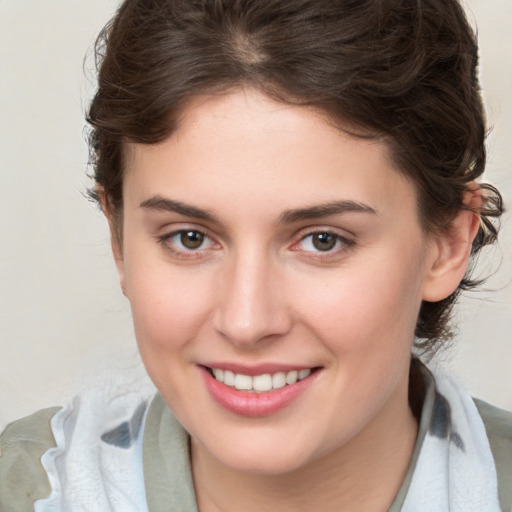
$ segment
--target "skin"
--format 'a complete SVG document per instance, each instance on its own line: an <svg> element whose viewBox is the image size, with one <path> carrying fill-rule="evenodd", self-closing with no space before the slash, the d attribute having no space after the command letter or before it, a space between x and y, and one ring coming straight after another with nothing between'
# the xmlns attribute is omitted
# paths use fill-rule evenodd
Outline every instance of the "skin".
<svg viewBox="0 0 512 512"><path fill-rule="evenodd" d="M215 97L197 98L186 106L180 126L170 138L155 146L129 144L124 188L123 241L113 235L113 247L123 290L131 304L137 340L146 369L168 405L191 435L193 474L200 511L305 510L388 510L409 465L418 427L407 402L409 364L415 326L421 300L439 300L453 291L463 275L478 220L471 212L461 212L444 236L427 237L420 227L414 186L395 170L384 143L351 138L310 108L281 105L250 89ZM311 384L295 401L276 413L253 419L225 410L208 392L198 366L212 360L249 365L268 363L320 368ZM290 215L285 212L343 201L365 206L365 211L347 211L318 216ZM186 249L178 230L196 231L206 235L198 249ZM207 211L211 218L204 219L195 211L176 212L162 207L162 198ZM336 242L331 250L317 250L314 234L330 233Z"/></svg>

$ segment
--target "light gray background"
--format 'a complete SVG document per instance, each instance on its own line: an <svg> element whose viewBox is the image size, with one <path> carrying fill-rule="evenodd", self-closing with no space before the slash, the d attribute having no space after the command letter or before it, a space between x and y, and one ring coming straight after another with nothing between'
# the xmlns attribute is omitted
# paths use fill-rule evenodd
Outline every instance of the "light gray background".
<svg viewBox="0 0 512 512"><path fill-rule="evenodd" d="M85 108L93 88L93 68L90 53L95 36L117 6L116 0L0 0L0 413L0 426L42 407L64 403L73 393L92 385L109 385L122 379L130 387L139 388L149 386L135 348L128 305L119 290L115 269L111 258L106 222L82 195L89 182L86 178L87 150L83 134ZM495 272L483 291L466 299L457 314L462 325L454 347L440 358L442 363L453 369L472 393L512 410L512 226L509 214L504 221L500 248L491 252L496 264L481 267L482 272ZM489 121L495 127L489 140L489 165L486 179L501 188L508 203L512 205L512 0L467 0L466 5L479 29L481 49L481 78L487 104ZM82 59L89 53L84 72Z"/></svg>

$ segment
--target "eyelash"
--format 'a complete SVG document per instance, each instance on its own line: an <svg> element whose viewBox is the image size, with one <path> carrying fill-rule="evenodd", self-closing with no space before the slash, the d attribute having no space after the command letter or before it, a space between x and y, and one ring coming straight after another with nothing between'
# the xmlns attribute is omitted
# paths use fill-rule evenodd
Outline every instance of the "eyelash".
<svg viewBox="0 0 512 512"><path fill-rule="evenodd" d="M211 241L212 245L217 245L207 233L199 229L188 229L179 229L156 237L159 244L167 251L168 251L174 255L182 258L195 259L203 257L202 251L208 250L200 247L196 249L184 248L186 249L177 249L175 243L171 243L173 238L188 233L193 233L202 236L206 241L206 239Z"/></svg>
<svg viewBox="0 0 512 512"><path fill-rule="evenodd" d="M308 239L311 239L311 244L315 243L312 240L314 236L323 235L327 235L335 238L335 246L331 249L325 251L319 250L303 251L308 254L308 258L313 258L319 260L325 260L334 259L354 248L355 240L348 238L328 229L325 230L319 229L314 231L310 231L301 236L298 242L294 243L291 249L300 251L300 249L292 249L303 243Z"/></svg>
<svg viewBox="0 0 512 512"><path fill-rule="evenodd" d="M306 253L308 258L313 258L319 260L327 260L336 258L342 253L347 252L353 248L355 244L355 240L348 238L328 229L324 230L318 229L319 230L310 231L302 235L299 240L292 245L291 250L298 252L302 250L297 247L308 239L320 235L327 235L335 238L335 248L324 251L320 250L308 250L302 252ZM175 243L170 242L175 237L188 233L193 233L199 235L205 239L210 241L210 244L219 246L205 231L198 229L188 229L184 228L173 231L172 232L156 236L157 241L164 249L172 254L181 258L196 259L204 257L204 253L208 248L204 249L200 247L196 249L177 249Z"/></svg>

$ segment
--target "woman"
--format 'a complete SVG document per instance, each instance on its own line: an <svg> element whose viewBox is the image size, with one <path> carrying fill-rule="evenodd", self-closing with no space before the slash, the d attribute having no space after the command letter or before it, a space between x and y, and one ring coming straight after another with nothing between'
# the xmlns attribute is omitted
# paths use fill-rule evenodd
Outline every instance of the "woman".
<svg viewBox="0 0 512 512"><path fill-rule="evenodd" d="M435 375L410 355L413 347L429 355L450 336L449 313L460 291L475 285L467 270L469 260L498 233L491 219L502 214L501 197L493 187L477 182L485 167L485 125L476 75L477 53L475 38L457 1L241 1L125 1L98 41L99 83L89 114L95 185L93 193L110 222L113 251L123 291L131 303L137 341L146 368L159 392L151 403L129 396L82 395L66 408L47 410L8 427L3 436L0 482L2 510L198 510L202 512L241 510L433 510L495 511L511 509L511 415L473 400L448 377Z"/></svg>

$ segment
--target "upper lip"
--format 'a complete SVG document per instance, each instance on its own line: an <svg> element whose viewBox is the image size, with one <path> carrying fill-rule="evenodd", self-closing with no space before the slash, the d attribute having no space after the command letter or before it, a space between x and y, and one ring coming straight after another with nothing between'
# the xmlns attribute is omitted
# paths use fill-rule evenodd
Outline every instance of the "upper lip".
<svg viewBox="0 0 512 512"><path fill-rule="evenodd" d="M241 374L249 376L255 376L265 374L272 374L282 372L299 371L305 369L313 369L315 366L300 364L267 363L263 363L256 365L248 365L236 363L224 362L206 362L201 364L201 365L211 369L220 369L226 371L230 371L237 374Z"/></svg>

